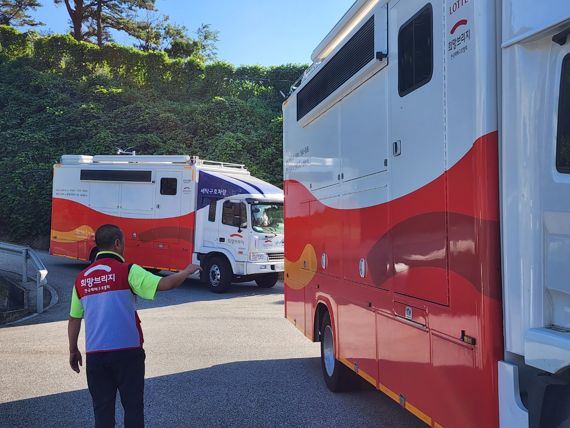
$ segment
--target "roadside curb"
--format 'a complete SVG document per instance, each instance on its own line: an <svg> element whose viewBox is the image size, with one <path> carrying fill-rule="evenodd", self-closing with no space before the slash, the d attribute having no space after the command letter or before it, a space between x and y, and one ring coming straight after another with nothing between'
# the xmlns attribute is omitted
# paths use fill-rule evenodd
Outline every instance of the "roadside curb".
<svg viewBox="0 0 570 428"><path fill-rule="evenodd" d="M59 297L57 291L52 287L48 284L43 286L49 291L50 295L50 302L48 306L44 308L44 311L40 314L34 313L23 318L5 324L4 323L2 327L17 325L18 324L34 318L44 313L54 306L59 302Z"/></svg>

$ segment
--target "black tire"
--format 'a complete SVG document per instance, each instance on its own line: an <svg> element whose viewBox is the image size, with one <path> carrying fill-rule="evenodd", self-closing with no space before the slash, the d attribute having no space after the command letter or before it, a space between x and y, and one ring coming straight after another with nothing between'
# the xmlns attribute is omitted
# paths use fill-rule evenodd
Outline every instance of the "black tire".
<svg viewBox="0 0 570 428"><path fill-rule="evenodd" d="M205 271L207 282L211 291L215 293L225 293L231 285L233 274L231 266L227 260L223 257L215 256L208 260Z"/></svg>
<svg viewBox="0 0 570 428"><path fill-rule="evenodd" d="M255 280L256 284L261 288L270 288L274 286L277 282L278 280L278 273L276 272L271 272L273 273L263 274L258 276Z"/></svg>
<svg viewBox="0 0 570 428"><path fill-rule="evenodd" d="M336 359L336 355L334 354L335 344L335 339L328 311L324 316L320 329L321 347L321 363L323 375L328 389L334 392L339 392L348 389L351 375L352 374L348 368Z"/></svg>

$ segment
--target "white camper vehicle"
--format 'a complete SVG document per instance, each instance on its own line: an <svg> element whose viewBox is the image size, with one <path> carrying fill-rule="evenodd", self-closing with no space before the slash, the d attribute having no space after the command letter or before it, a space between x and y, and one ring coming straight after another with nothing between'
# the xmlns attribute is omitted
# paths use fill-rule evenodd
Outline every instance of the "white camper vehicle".
<svg viewBox="0 0 570 428"><path fill-rule="evenodd" d="M570 0L358 0L313 52L313 63L284 104L285 223L287 228L285 287L286 317L310 339L321 342L323 374L330 390L342 389L345 371L353 371L432 427L570 427Z"/></svg>
<svg viewBox="0 0 570 428"><path fill-rule="evenodd" d="M279 188L253 177L243 165L209 161L187 156L98 156L64 155L54 168L50 254L92 261L97 251L93 234L101 224L112 223L120 227L125 233L126 255L130 262L158 270L179 270L191 262L203 266L202 278L207 281L214 292L225 292L231 283L255 280L260 287L272 287L277 282L279 272L283 272L284 254L283 193Z"/></svg>

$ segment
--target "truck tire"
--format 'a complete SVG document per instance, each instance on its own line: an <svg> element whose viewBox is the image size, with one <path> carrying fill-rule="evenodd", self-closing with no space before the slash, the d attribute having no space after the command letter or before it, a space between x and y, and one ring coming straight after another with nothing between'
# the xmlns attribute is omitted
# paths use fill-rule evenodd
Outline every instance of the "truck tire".
<svg viewBox="0 0 570 428"><path fill-rule="evenodd" d="M210 290L215 293L225 293L231 285L233 274L231 266L225 258L218 256L214 256L209 259L207 263L206 276Z"/></svg>
<svg viewBox="0 0 570 428"><path fill-rule="evenodd" d="M278 273L274 272L266 274L263 274L258 276L255 280L256 284L261 288L270 288L274 286L277 282L278 280Z"/></svg>
<svg viewBox="0 0 570 428"><path fill-rule="evenodd" d="M324 316L321 328L321 363L323 375L328 389L334 392L339 392L347 389L348 387L351 373L348 368L336 359L335 350L335 339L331 323L330 316L327 312Z"/></svg>

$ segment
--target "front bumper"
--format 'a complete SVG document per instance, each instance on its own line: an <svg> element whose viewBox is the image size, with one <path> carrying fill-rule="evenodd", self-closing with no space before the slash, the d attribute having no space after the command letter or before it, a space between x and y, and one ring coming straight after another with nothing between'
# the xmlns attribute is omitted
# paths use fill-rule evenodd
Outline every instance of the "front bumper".
<svg viewBox="0 0 570 428"><path fill-rule="evenodd" d="M268 273L277 272L284 272L284 261L269 261L267 262L261 262L257 263L249 262L245 263L245 275L251 275Z"/></svg>

